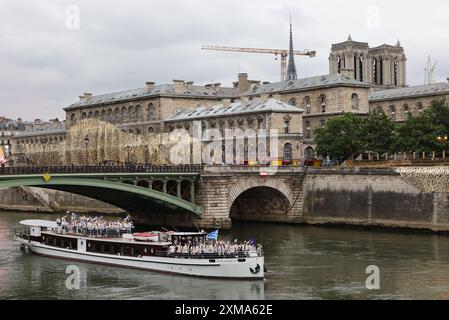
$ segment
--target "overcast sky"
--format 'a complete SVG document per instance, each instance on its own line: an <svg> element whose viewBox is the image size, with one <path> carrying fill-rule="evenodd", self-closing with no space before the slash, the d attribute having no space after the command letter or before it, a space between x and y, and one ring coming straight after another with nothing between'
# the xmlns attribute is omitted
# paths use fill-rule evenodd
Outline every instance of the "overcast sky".
<svg viewBox="0 0 449 320"><path fill-rule="evenodd" d="M251 79L275 82L281 77L279 63L272 55L201 51L202 44L276 48L288 48L290 12L293 20L295 49L317 49L317 58L295 57L300 77L328 74L328 57L331 44L344 41L350 32L353 40L367 42L373 47L384 43L393 44L400 40L406 51L408 85L423 84L425 66L429 53L438 63L435 74L436 80L443 81L449 76L449 1L429 0L422 2L374 0L326 1L196 0L129 0L125 1L81 0L0 0L0 114L13 118L21 117L25 119L64 117L62 108L78 100L78 96L84 92L99 94L127 89L143 87L146 81L169 83L174 79L191 80L198 84L218 82L228 86L236 79L238 71L248 73Z"/></svg>

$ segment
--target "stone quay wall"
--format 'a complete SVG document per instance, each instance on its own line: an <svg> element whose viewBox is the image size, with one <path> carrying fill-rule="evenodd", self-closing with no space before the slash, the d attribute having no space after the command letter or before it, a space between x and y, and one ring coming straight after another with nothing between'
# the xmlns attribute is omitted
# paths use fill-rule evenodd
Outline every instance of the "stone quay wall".
<svg viewBox="0 0 449 320"><path fill-rule="evenodd" d="M304 202L302 222L310 224L342 224L399 228L425 229L435 231L449 231L449 193L435 193L421 190L411 184L403 177L392 170L378 169L371 169L360 172L355 168L346 172L332 172L320 171L308 173L304 185Z"/></svg>

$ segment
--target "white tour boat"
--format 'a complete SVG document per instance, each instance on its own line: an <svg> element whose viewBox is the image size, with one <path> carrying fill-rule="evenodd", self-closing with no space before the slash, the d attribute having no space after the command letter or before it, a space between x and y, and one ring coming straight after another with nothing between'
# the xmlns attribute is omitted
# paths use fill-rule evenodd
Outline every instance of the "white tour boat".
<svg viewBox="0 0 449 320"><path fill-rule="evenodd" d="M224 251L220 249L218 251L204 250L202 249L210 249L211 245L207 240L208 233L204 232L163 232L155 231L144 233L125 233L120 236L92 235L83 235L65 230L57 222L44 220L25 220L20 222L23 227L22 232L16 234L16 238L23 248L27 248L32 252L39 255L64 259L109 265L193 276L217 278L250 279L264 279L264 258L261 246L250 242L237 246L239 250Z"/></svg>

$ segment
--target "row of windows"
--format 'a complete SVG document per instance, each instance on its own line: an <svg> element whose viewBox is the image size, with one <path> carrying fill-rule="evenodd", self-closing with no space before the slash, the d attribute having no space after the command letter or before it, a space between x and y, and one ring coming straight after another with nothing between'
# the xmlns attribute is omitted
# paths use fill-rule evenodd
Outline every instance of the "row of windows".
<svg viewBox="0 0 449 320"><path fill-rule="evenodd" d="M17 144L49 144L61 142L65 140L65 137L61 136L54 136L56 137L51 137L45 138L47 137L33 138L21 139L17 141Z"/></svg>
<svg viewBox="0 0 449 320"><path fill-rule="evenodd" d="M401 110L403 114L403 118L405 119L407 117L412 114L415 115L419 115L424 109L422 102L418 102L415 107L411 107L407 104L403 104ZM377 106L375 110L379 112L381 112L385 113L389 115L391 119L395 120L397 117L397 110L395 105L389 105L388 110L384 110L382 106Z"/></svg>
<svg viewBox="0 0 449 320"><path fill-rule="evenodd" d="M143 109L140 105L135 105L137 106L132 106L112 109L112 108L86 112L81 113L81 119L95 118L98 119L111 122L140 121L144 120ZM156 108L153 103L149 103L147 107L147 121L157 120L157 112ZM73 112L70 117L71 124L76 124L77 120L77 115Z"/></svg>
<svg viewBox="0 0 449 320"><path fill-rule="evenodd" d="M316 112L317 110L317 113L325 113L326 111L326 96L323 94L318 97ZM304 109L306 114L311 114L312 112L312 106L311 99L308 95L303 99L302 106ZM359 98L357 94L355 93L354 92L351 96L351 108L354 109L358 109L359 107ZM298 104L296 98L291 98L288 103L293 106L297 106Z"/></svg>

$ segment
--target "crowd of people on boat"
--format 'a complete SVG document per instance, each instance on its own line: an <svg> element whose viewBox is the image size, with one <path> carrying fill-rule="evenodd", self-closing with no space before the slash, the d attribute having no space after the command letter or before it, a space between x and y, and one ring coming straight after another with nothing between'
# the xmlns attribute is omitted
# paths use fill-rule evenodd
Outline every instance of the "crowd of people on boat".
<svg viewBox="0 0 449 320"><path fill-rule="evenodd" d="M110 237L119 237L126 233L131 233L134 228L133 223L128 216L123 219L119 218L115 220L107 220L102 217L79 216L75 213L67 211L65 216L57 219L56 221L59 231L67 233L76 234L87 236Z"/></svg>
<svg viewBox="0 0 449 320"><path fill-rule="evenodd" d="M187 255L191 256L208 254L211 255L217 255L221 256L228 255L246 255L250 252L254 252L261 248L256 244L255 240L251 240L241 243L236 240L233 241L235 242L220 240L218 241L208 241L204 243L194 244L189 243L181 244L172 244L169 248L168 255Z"/></svg>

